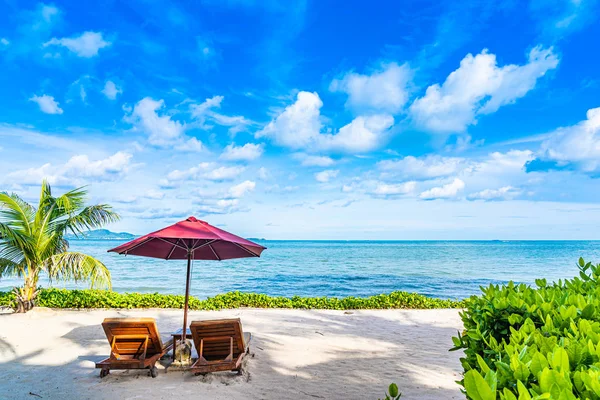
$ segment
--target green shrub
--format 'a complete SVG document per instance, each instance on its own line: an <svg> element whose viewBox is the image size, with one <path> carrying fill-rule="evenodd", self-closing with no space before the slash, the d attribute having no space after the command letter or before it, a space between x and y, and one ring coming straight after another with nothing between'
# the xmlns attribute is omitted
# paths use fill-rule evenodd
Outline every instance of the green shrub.
<svg viewBox="0 0 600 400"><path fill-rule="evenodd" d="M364 298L348 297L339 299L334 297L311 298L296 296L291 298L281 297L271 297L263 294L231 292L200 300L190 296L189 308L196 310L213 310L237 308L241 307L264 308L328 309L337 310L364 309L390 309L394 308L417 309L446 308L457 308L463 306L463 302L459 301L431 298L418 294L402 292L396 292ZM184 296L180 295L126 293L98 290L73 290L50 288L40 290L37 302L37 306L59 308L184 308ZM15 296L10 292L0 292L0 305L11 306Z"/></svg>
<svg viewBox="0 0 600 400"><path fill-rule="evenodd" d="M16 298L14 292L0 292L0 307L11 307L11 308L15 306L15 302Z"/></svg>
<svg viewBox="0 0 600 400"><path fill-rule="evenodd" d="M594 265L581 259L578 264L580 271L579 277L554 283L550 285L543 279L536 280L537 289L524 284L516 285L512 283L501 287L494 285L482 289L483 295L469 298L467 308L461 314L465 330L452 340L455 346L452 350L464 349L465 357L461 359L465 374L462 383L468 398L475 400L580 399L600 399L600 299L600 265Z"/></svg>

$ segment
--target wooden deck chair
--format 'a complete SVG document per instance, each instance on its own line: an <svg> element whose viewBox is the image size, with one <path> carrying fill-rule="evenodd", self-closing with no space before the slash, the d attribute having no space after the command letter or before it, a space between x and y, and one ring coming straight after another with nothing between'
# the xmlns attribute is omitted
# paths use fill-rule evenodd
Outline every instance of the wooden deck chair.
<svg viewBox="0 0 600 400"><path fill-rule="evenodd" d="M111 369L149 369L149 374L153 377L157 377L157 369L155 365L158 360L172 348L172 340L163 345L154 318L107 318L103 321L102 325L111 348L110 357L95 364L97 368L101 368L100 377L108 375Z"/></svg>
<svg viewBox="0 0 600 400"><path fill-rule="evenodd" d="M191 366L190 370L197 375L221 371L234 371L241 372L241 365L244 357L249 351L249 345L251 338L251 334L243 332L240 319L224 319L220 320L193 321L190 326L193 341L198 354L198 360Z"/></svg>

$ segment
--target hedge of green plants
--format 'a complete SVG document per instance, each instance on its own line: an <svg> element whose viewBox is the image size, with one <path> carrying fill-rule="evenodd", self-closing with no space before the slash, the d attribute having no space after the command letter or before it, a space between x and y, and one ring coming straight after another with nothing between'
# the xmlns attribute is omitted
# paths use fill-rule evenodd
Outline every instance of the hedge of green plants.
<svg viewBox="0 0 600 400"><path fill-rule="evenodd" d="M190 309L199 310L214 310L244 307L263 308L329 309L339 310L360 309L421 309L444 308L460 308L465 304L461 301L432 298L415 293L395 292L365 298L349 297L339 299L334 297L311 298L296 296L291 298L281 297L273 297L262 294L234 292L230 292L203 300L191 297L189 305ZM127 293L119 293L111 291L93 290L73 290L50 288L40 290L36 303L37 306L57 308L184 308L184 296L180 295ZM0 292L0 306L14 306L14 294L10 292Z"/></svg>
<svg viewBox="0 0 600 400"><path fill-rule="evenodd" d="M544 279L536 280L536 287L511 283L501 287L492 285L482 290L484 295L471 297L466 308L461 314L465 330L453 339L455 346L453 350L464 349L465 357L461 359L465 374L462 382L468 398L475 400L513 400L546 399L566 400L577 399L600 399L600 265L594 265L581 259L577 262L580 270L579 277L550 284Z"/></svg>

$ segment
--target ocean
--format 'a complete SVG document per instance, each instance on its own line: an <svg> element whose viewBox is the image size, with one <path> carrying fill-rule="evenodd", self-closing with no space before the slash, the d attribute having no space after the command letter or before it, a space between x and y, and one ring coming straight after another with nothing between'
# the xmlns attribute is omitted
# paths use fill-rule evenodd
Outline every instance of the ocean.
<svg viewBox="0 0 600 400"><path fill-rule="evenodd" d="M220 261L194 261L191 295L203 298L230 291L255 292L276 296L368 296L400 290L419 293L433 297L459 299L479 293L479 287L491 283L504 283L508 281L531 283L538 278L545 278L551 281L575 276L578 272L575 261L581 256L591 262L600 262L600 241L258 241L268 248L260 258ZM107 265L112 275L113 290L120 292L154 292L176 294L184 294L186 262L181 260L168 261L132 256L125 256L105 252L123 242L106 240L72 240L71 249L95 256ZM6 291L22 282L18 279L0 278L0 291ZM54 287L85 288L85 284L55 283ZM40 285L49 286L48 280L42 279Z"/></svg>

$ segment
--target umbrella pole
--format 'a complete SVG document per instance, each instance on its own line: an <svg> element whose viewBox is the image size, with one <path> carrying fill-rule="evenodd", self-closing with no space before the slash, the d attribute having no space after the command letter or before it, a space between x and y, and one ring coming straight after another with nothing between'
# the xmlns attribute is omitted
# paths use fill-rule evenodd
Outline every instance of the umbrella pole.
<svg viewBox="0 0 600 400"><path fill-rule="evenodd" d="M183 327L181 341L182 346L186 342L187 328L187 315L188 311L189 295L191 275L191 264L192 252L188 250L187 265L186 286L185 295L184 310Z"/></svg>

